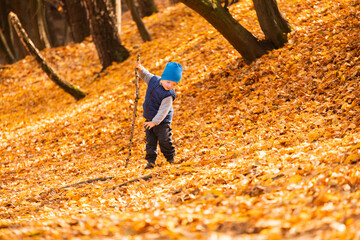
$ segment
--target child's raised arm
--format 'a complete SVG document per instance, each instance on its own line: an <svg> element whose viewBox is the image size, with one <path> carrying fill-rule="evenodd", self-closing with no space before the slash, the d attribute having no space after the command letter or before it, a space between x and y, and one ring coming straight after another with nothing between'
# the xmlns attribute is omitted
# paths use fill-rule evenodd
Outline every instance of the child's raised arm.
<svg viewBox="0 0 360 240"><path fill-rule="evenodd" d="M140 72L142 68L142 65L139 63L141 62L136 62L135 64L135 68L139 70Z"/></svg>
<svg viewBox="0 0 360 240"><path fill-rule="evenodd" d="M146 83L147 84L148 84L150 80L154 75L155 74L152 74L146 69L138 62L136 62L135 67L137 70L138 68L139 77L145 81Z"/></svg>

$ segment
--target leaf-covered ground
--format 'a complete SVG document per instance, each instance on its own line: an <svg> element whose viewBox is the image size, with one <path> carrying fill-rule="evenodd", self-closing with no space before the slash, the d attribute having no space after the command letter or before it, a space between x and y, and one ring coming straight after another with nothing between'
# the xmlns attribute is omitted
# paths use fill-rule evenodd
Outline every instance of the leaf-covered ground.
<svg viewBox="0 0 360 240"><path fill-rule="evenodd" d="M144 20L154 40L143 44L133 22L123 26L122 40L133 56L121 64L115 64L99 75L101 68L93 43L89 40L82 43L41 51L62 77L86 90L88 97L78 102L54 85L40 69L31 56L13 65L0 66L0 239L190 239L360 239L360 90L360 33L360 6L358 0L311 1L297 0L285 1L279 0L279 7L294 28L285 47L270 52L249 66L245 65L240 55L205 21L180 3ZM154 74L160 74L166 61L177 61L184 66L183 78L177 90L173 128L177 154L177 164L169 166L161 155L154 170L145 170L144 150L145 144L140 106L138 110L132 152L128 168L124 168L128 150L135 93L134 66L137 54L141 54L141 63ZM229 9L236 19L259 38L263 38L250 0L242 0ZM68 185L100 177L114 177L109 180L61 188ZM125 182L151 173L153 178L118 187ZM140 104L144 97L146 86L141 82Z"/></svg>

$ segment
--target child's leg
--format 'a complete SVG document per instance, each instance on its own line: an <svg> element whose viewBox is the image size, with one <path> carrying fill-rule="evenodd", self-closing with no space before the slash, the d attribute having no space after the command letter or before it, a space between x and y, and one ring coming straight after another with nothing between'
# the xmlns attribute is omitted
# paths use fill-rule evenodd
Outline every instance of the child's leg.
<svg viewBox="0 0 360 240"><path fill-rule="evenodd" d="M171 124L169 123L161 123L161 124L157 126L157 134L156 132L159 142L159 144L161 151L169 163L174 163L175 149L172 142L172 133Z"/></svg>
<svg viewBox="0 0 360 240"><path fill-rule="evenodd" d="M155 164L155 163L157 156L157 145L158 139L156 135L153 130L154 129L149 129L151 130L146 129L145 131L146 135L146 142L147 140L146 147L146 154L145 159L149 162Z"/></svg>

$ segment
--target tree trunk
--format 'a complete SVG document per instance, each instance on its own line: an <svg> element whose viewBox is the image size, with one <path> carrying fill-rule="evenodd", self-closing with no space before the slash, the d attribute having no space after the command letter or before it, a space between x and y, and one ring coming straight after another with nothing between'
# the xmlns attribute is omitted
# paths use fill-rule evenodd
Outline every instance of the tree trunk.
<svg viewBox="0 0 360 240"><path fill-rule="evenodd" d="M35 8L36 12L35 13L37 21L37 25L38 25L40 39L42 43L45 48L50 48L51 46L48 37L47 25L46 23L45 12L43 2L43 0L36 0Z"/></svg>
<svg viewBox="0 0 360 240"><path fill-rule="evenodd" d="M44 72L48 75L50 79L63 89L63 90L72 95L75 99L79 100L85 97L85 94L77 87L66 81L61 79L58 75L46 62L44 58L28 36L26 32L22 26L16 14L10 11L9 16L11 20L12 24L16 31L20 39L29 53L35 57L37 61L41 66Z"/></svg>
<svg viewBox="0 0 360 240"><path fill-rule="evenodd" d="M11 34L11 27L10 23L8 19L8 14L10 11L11 7L10 0L0 0L0 17L1 37L0 42L1 54L3 57L2 62L8 64L8 63L12 63L18 60L13 45ZM22 45L18 46L21 50L22 46Z"/></svg>
<svg viewBox="0 0 360 240"><path fill-rule="evenodd" d="M137 12L135 7L134 0L125 0L127 4L127 5L130 10L132 17L136 24L143 41L145 42L147 41L151 41L151 37L146 28L142 20Z"/></svg>
<svg viewBox="0 0 360 240"><path fill-rule="evenodd" d="M155 0L138 0L138 2L141 14L142 17L149 16L150 16L154 13L157 13L158 11L157 7L154 1Z"/></svg>
<svg viewBox="0 0 360 240"><path fill-rule="evenodd" d="M253 0L254 5L262 31L264 32L266 40L270 40L275 48L279 48L284 46L287 41L287 35L291 30L289 23L284 19L281 13L275 0Z"/></svg>
<svg viewBox="0 0 360 240"><path fill-rule="evenodd" d="M245 62L249 64L266 53L259 43L256 37L255 37L234 19L228 11L222 7L219 0L179 0L184 4L191 8L203 17L225 37L229 42L242 56Z"/></svg>
<svg viewBox="0 0 360 240"><path fill-rule="evenodd" d="M121 32L121 0L105 0L105 2L107 5L109 11L110 17L112 17L116 28L119 35Z"/></svg>
<svg viewBox="0 0 360 240"><path fill-rule="evenodd" d="M67 29L70 28L67 22L66 17L63 10L64 9L63 2L59 0L44 0L45 14L46 18L46 22L48 27L51 45L53 47L64 46L72 40L71 31Z"/></svg>
<svg viewBox="0 0 360 240"><path fill-rule="evenodd" d="M22 22L26 22L24 26L30 37L33 41L36 47L41 50L45 47L45 43L42 40L40 34L38 22L38 10L37 0L31 0L26 2L28 2L28 15L24 16L21 16Z"/></svg>
<svg viewBox="0 0 360 240"><path fill-rule="evenodd" d="M14 30L11 26L10 20L8 20L9 30L9 35L10 41L8 42L10 47L12 48L14 55L17 61L18 60L24 58L26 55L26 50L23 46L20 40L16 34L14 34ZM10 10L11 10L16 13L22 17L21 19L25 19L22 21L26 21L26 23L28 23L30 18L28 16L27 11L28 1L14 0L8 0L9 8L7 13L6 15L7 17ZM27 26L23 26L26 28L27 30Z"/></svg>
<svg viewBox="0 0 360 240"><path fill-rule="evenodd" d="M121 4L121 0L115 0L115 5L116 21L116 27L118 31L119 36L121 32L121 21L122 11Z"/></svg>
<svg viewBox="0 0 360 240"><path fill-rule="evenodd" d="M75 43L79 43L83 41L86 37L90 36L90 30L89 23L86 16L86 10L84 4L82 0L63 0L65 12L66 12L66 18L71 30L71 35Z"/></svg>
<svg viewBox="0 0 360 240"><path fill-rule="evenodd" d="M271 5L274 12L274 17L277 23L284 32L289 33L291 32L291 27L289 23L283 16L278 7L276 0L271 0Z"/></svg>
<svg viewBox="0 0 360 240"><path fill-rule="evenodd" d="M7 63L11 63L15 62L15 58L8 44L4 35L0 29L0 50L2 53L4 57L4 62Z"/></svg>
<svg viewBox="0 0 360 240"><path fill-rule="evenodd" d="M86 4L87 14L90 25L91 34L94 42L102 65L104 70L114 62L121 62L126 60L130 55L127 49L121 44L121 40L119 36L112 17L110 15L104 0L85 0Z"/></svg>

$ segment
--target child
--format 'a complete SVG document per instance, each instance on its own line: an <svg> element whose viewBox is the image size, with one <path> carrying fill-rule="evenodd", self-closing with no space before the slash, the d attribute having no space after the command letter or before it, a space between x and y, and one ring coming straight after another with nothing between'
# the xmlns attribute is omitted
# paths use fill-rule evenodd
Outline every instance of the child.
<svg viewBox="0 0 360 240"><path fill-rule="evenodd" d="M146 156L145 158L148 162L145 169L150 169L155 167L155 163L157 156L157 145L158 141L161 151L169 163L174 163L175 149L171 141L172 133L171 125L173 113L173 109L172 104L175 99L175 91L174 89L179 82L182 76L182 67L179 63L173 62L169 62L166 66L161 76L161 77L151 74L138 62L134 65L139 71L139 75L148 85L145 98L143 105L143 115L146 120L144 124L145 128L147 145L146 143Z"/></svg>

